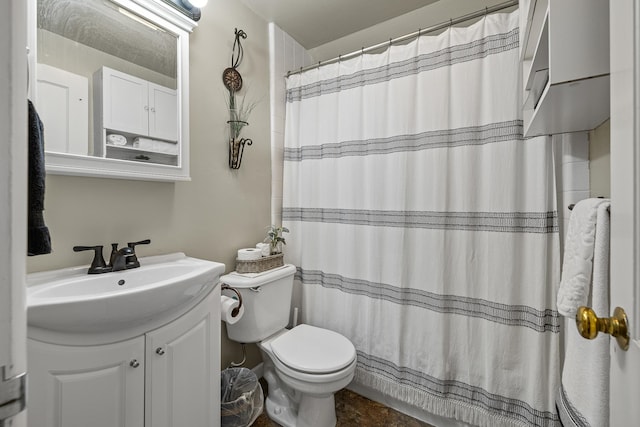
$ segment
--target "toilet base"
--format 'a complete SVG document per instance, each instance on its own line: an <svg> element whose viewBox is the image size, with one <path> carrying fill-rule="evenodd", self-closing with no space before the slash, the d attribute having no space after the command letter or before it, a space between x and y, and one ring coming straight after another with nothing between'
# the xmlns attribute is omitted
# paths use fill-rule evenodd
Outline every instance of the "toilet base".
<svg viewBox="0 0 640 427"><path fill-rule="evenodd" d="M334 394L322 397L307 395L301 396L297 415L293 412L291 407L279 405L267 396L266 403L266 407L269 418L284 427L336 427L336 418Z"/></svg>

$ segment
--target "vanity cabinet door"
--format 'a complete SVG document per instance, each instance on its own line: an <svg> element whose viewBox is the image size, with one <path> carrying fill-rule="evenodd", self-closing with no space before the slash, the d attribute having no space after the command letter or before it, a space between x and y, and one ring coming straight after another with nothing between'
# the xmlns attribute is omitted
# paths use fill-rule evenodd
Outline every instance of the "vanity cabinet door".
<svg viewBox="0 0 640 427"><path fill-rule="evenodd" d="M36 427L142 427L144 423L144 337L107 345L89 346L69 346L50 344L28 339L29 384L28 389L28 426Z"/></svg>
<svg viewBox="0 0 640 427"><path fill-rule="evenodd" d="M148 135L149 120L148 81L104 67L102 70L103 92L103 127L109 129L141 135Z"/></svg>
<svg viewBox="0 0 640 427"><path fill-rule="evenodd" d="M218 286L209 295L204 302L177 320L146 335L147 345L146 414L145 427L182 427L187 426L210 427L218 426L220 422L220 382L219 354L220 334L220 290Z"/></svg>
<svg viewBox="0 0 640 427"><path fill-rule="evenodd" d="M178 126L177 119L178 115L177 106L177 96L176 91L153 83L149 83L149 103L150 107L149 116L149 137L172 141L178 141Z"/></svg>

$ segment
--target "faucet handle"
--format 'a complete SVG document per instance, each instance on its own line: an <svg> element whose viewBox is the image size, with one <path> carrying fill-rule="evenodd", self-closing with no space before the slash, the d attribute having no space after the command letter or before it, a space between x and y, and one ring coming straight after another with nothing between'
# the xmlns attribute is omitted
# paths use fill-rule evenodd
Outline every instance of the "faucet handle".
<svg viewBox="0 0 640 427"><path fill-rule="evenodd" d="M127 246L130 247L135 250L135 246L138 245L149 244L151 243L150 239L146 239L136 242L131 242L127 243Z"/></svg>
<svg viewBox="0 0 640 427"><path fill-rule="evenodd" d="M131 242L127 243L127 246L132 249L133 252L131 256L129 256L126 260L126 267L127 269L140 267L140 264L137 258L135 251L135 246L140 245L149 244L151 243L150 239L147 239L136 242Z"/></svg>
<svg viewBox="0 0 640 427"><path fill-rule="evenodd" d="M110 256L109 264L108 265L112 267L114 262L117 255L118 247L118 243L111 243L112 249Z"/></svg>
<svg viewBox="0 0 640 427"><path fill-rule="evenodd" d="M88 270L88 274L97 274L106 272L111 271L110 267L106 265L103 256L103 245L98 245L96 246L74 246L73 249L74 252L78 252L92 250L94 251L94 257L91 265Z"/></svg>

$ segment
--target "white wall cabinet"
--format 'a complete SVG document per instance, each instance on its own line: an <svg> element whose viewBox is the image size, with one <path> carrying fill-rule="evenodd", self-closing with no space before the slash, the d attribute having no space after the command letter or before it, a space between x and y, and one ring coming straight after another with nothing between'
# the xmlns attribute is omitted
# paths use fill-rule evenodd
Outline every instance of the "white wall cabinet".
<svg viewBox="0 0 640 427"><path fill-rule="evenodd" d="M177 91L107 67L103 67L94 74L93 81L94 103L94 135L95 151L98 156L120 159L172 165L178 165L178 110ZM162 148L148 146L144 147L136 147L134 141L136 137L146 137L156 140ZM111 144L107 137L113 133L126 137L126 144L120 145Z"/></svg>
<svg viewBox="0 0 640 427"><path fill-rule="evenodd" d="M217 286L206 298L185 314L165 325L139 336L122 341L98 345L80 346L44 342L33 339L28 339L29 386L28 391L29 413L28 422L31 427L179 427L187 426L212 427L219 425L220 373L219 345L220 341L220 316L219 312L220 290Z"/></svg>
<svg viewBox="0 0 640 427"><path fill-rule="evenodd" d="M609 116L609 2L605 0L523 0L521 4L521 57L523 76L523 110L524 132L525 137L590 130L604 122Z"/></svg>

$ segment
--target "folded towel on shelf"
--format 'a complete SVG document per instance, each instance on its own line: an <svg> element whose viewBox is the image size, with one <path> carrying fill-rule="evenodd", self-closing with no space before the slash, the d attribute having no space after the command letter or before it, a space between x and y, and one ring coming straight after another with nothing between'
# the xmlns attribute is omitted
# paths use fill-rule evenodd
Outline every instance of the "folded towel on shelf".
<svg viewBox="0 0 640 427"><path fill-rule="evenodd" d="M51 243L49 230L45 224L43 215L45 190L45 168L44 145L44 130L43 125L34 106L30 100L28 102L28 249L28 255L31 256L51 253Z"/></svg>
<svg viewBox="0 0 640 427"><path fill-rule="evenodd" d="M575 323L575 314L565 316L565 358L561 384L556 399L559 415L564 427L592 426L607 427L609 418L609 336L601 333L593 340L584 339L577 330ZM571 234L571 223L580 223L574 225L573 232L587 224L580 216L587 214L588 218L595 217L595 231L591 225L581 229L587 232L587 236L575 235L571 237L582 243L589 241L593 260L593 273L584 293L580 292L579 305L590 305L599 317L608 316L609 306L609 256L610 238L609 199L588 199L592 200L582 205L580 211L576 212L577 205L572 214L569 229ZM565 262L574 255L565 251ZM570 298L571 304L579 299ZM563 282L566 275L563 271ZM573 288L567 295L574 292Z"/></svg>
<svg viewBox="0 0 640 427"><path fill-rule="evenodd" d="M178 145L176 142L169 142L140 137L136 137L133 141L133 147L142 150L152 151L152 152L168 154L175 155L179 154Z"/></svg>
<svg viewBox="0 0 640 427"><path fill-rule="evenodd" d="M591 282L593 263L597 211L599 206L603 204L611 204L608 199L591 198L583 200L577 203L572 212L565 241L564 256L561 281L557 299L558 312L565 316L574 316L579 306L586 305Z"/></svg>

